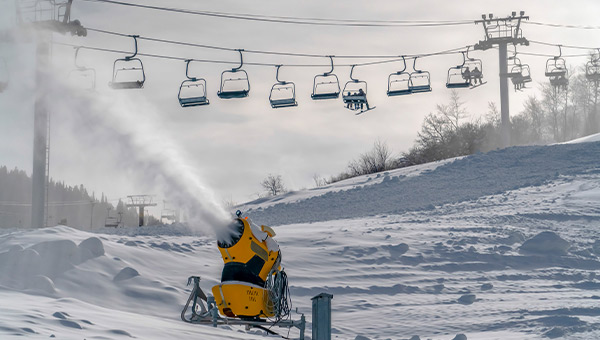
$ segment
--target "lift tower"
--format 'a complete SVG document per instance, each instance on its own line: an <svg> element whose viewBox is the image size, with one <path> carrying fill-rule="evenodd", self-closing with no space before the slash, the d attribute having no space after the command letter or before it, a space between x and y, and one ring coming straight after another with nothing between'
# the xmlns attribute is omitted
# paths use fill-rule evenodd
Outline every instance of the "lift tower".
<svg viewBox="0 0 600 340"><path fill-rule="evenodd" d="M49 93L52 88L49 69L52 33L56 33L83 36L87 36L87 31L81 24L79 20L71 20L71 8L73 0L39 0L34 3L30 1L15 1L16 18L20 35L36 42L36 89L34 115L33 165L32 170L32 196L31 227L36 228L43 227L45 219L46 196L48 176L47 172L48 158L48 139L49 119L48 103Z"/></svg>
<svg viewBox="0 0 600 340"><path fill-rule="evenodd" d="M485 32L485 38L474 45L474 50L486 50L498 46L499 50L499 54L501 111L501 133L502 147L509 147L511 144L511 132L509 108L508 81L508 70L507 47L508 44L529 46L529 41L522 36L521 23L522 19L529 20L529 16L524 16L525 12L521 11L518 17L516 12L512 12L511 16L503 18L494 18L493 14L486 15L482 14L482 20L475 21L475 24L482 24Z"/></svg>
<svg viewBox="0 0 600 340"><path fill-rule="evenodd" d="M144 226L144 211L145 207L152 206L157 206L157 203L152 203L153 197L152 195L130 195L126 197L131 201L125 205L129 208L130 207L139 208L139 227Z"/></svg>

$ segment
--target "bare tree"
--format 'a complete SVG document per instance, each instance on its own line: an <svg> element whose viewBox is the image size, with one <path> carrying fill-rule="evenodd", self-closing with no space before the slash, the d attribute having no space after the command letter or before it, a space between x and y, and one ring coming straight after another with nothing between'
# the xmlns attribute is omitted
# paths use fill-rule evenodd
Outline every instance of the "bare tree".
<svg viewBox="0 0 600 340"><path fill-rule="evenodd" d="M322 187L326 185L327 183L326 179L322 178L321 176L316 173L314 174L313 175L313 180L316 188Z"/></svg>
<svg viewBox="0 0 600 340"><path fill-rule="evenodd" d="M281 175L277 175L269 174L261 183L262 187L267 191L269 195L274 196L285 192L286 190L283 184L282 178Z"/></svg>

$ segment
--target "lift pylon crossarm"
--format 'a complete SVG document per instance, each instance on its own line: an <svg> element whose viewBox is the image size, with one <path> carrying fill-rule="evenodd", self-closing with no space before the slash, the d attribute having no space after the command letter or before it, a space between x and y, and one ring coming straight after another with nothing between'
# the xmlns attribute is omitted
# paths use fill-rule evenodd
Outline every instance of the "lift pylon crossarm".
<svg viewBox="0 0 600 340"><path fill-rule="evenodd" d="M182 108L183 107L188 107L208 105L209 101L207 97L206 80L203 78L199 78L190 76L189 71L190 63L194 60L190 59L186 59L186 79L181 83L178 94L178 100Z"/></svg>
<svg viewBox="0 0 600 340"><path fill-rule="evenodd" d="M333 60L334 56L327 56L330 60L331 66L331 70L322 74L319 74L314 77L313 86L313 91L310 97L314 100L334 99L338 98L341 90L338 77L333 73L334 69L334 64Z"/></svg>
<svg viewBox="0 0 600 340"><path fill-rule="evenodd" d="M474 24L482 24L485 32L484 40L480 41L474 46L476 50L486 50L492 48L496 45L502 43L509 43L529 46L529 41L523 37L521 28L520 27L522 20L529 20L529 16L525 16L522 10L519 15L515 11L509 16L502 18L494 17L493 14L482 14L482 20L476 20Z"/></svg>
<svg viewBox="0 0 600 340"><path fill-rule="evenodd" d="M282 65L276 65L276 83L272 87L270 93L269 100L272 108L276 108L293 107L298 105L296 99L295 89L295 85L293 82L283 81L279 79L279 71Z"/></svg>
<svg viewBox="0 0 600 340"><path fill-rule="evenodd" d="M136 57L138 53L138 40L137 42L138 35L130 35L128 36L134 39L134 45L135 49L133 54L116 60L113 65L113 72L112 81L108 83L110 87L114 89L139 89L143 88L146 79L144 67L142 61Z"/></svg>
<svg viewBox="0 0 600 340"><path fill-rule="evenodd" d="M68 0L63 2L59 2L54 0L37 0L34 5L27 8L22 8L24 1L17 2L20 7L17 7L19 20L21 25L28 26L41 30L46 30L63 34L69 33L74 36L87 36L87 29L83 26L79 20L71 20L71 8L73 0ZM34 15L27 24L22 16L24 14Z"/></svg>
<svg viewBox="0 0 600 340"><path fill-rule="evenodd" d="M244 98L249 95L250 87L249 77L246 71L242 69L243 65L243 49L237 49L240 56L240 66L222 72L221 77L220 89L216 94L222 99Z"/></svg>

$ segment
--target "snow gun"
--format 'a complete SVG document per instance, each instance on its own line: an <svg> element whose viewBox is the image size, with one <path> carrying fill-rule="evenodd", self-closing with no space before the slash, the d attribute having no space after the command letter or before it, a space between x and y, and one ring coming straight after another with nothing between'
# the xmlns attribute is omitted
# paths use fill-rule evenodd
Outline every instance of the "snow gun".
<svg viewBox="0 0 600 340"><path fill-rule="evenodd" d="M228 240L221 240L217 242L224 264L220 284L213 287L212 291L217 305L221 314L228 317L238 317L244 319L251 319L267 317L274 317L282 312L277 307L278 292L271 291L276 288L274 284L284 278L285 274L281 269L281 252L277 243L273 238L275 234L272 228L263 225L259 227L252 225L248 218L238 217L229 228Z"/></svg>
<svg viewBox="0 0 600 340"><path fill-rule="evenodd" d="M199 286L200 277L194 275L188 279L188 285L193 284L193 289L181 314L182 320L189 323L212 324L215 328L218 324L241 325L263 329L271 334L277 334L270 330L270 326L295 327L300 330L300 339L304 339L305 319L303 314L300 321L291 320L290 313L291 303L286 272L281 267L281 253L278 243L272 238L276 235L272 228L262 225L260 227L252 223L247 217L243 217L241 212L237 210L235 218L218 238L217 242L218 248L224 262L220 283L212 287L212 296L207 296ZM187 315L191 305L191 316Z"/></svg>

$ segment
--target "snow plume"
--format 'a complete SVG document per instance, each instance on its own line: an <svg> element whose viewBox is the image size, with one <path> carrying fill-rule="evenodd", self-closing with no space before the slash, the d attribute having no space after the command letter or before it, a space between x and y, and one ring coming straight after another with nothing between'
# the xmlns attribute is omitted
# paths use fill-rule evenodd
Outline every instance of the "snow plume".
<svg viewBox="0 0 600 340"><path fill-rule="evenodd" d="M128 179L140 181L162 191L170 204L183 210L190 228L200 234L215 234L230 222L231 218L216 198L211 189L206 186L179 147L160 123L158 110L146 99L142 99L139 91L116 92L108 94L76 89L64 84L58 84L55 98L62 98L53 108L53 126L69 126L74 138L74 143L80 144L82 138L91 145L84 146L86 151L102 148L101 153L110 153L110 164L114 164L115 168L125 166ZM94 165L85 163L81 170L85 172L85 167Z"/></svg>

